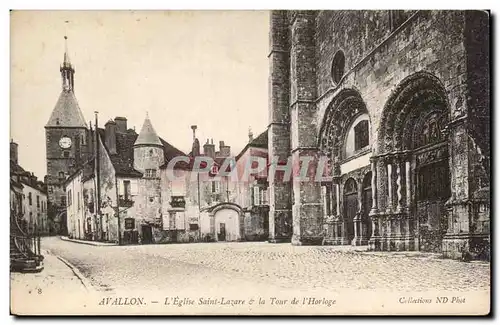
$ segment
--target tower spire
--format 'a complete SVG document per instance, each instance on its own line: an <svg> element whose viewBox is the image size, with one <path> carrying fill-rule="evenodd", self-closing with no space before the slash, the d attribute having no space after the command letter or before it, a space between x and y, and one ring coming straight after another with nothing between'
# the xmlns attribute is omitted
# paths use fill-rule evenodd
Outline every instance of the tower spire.
<svg viewBox="0 0 500 325"><path fill-rule="evenodd" d="M65 42L64 40L65 45L65 49L64 56L63 65L71 65L69 56L68 51L68 45L67 41L68 37L66 35L64 36Z"/></svg>
<svg viewBox="0 0 500 325"><path fill-rule="evenodd" d="M71 63L69 58L67 41L68 37L66 35L64 36L65 48L63 62L60 68L61 75L62 81L62 85L63 91L74 91L74 75L75 71Z"/></svg>

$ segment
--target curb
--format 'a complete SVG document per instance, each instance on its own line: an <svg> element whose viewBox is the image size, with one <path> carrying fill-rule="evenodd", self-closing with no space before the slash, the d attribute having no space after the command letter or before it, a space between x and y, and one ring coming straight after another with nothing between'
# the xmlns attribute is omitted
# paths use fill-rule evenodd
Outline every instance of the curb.
<svg viewBox="0 0 500 325"><path fill-rule="evenodd" d="M68 237L64 236L60 236L60 239L66 241L75 243L88 245L95 246L107 247L112 246L118 246L117 244L109 243L104 243L88 241L79 240L69 239Z"/></svg>
<svg viewBox="0 0 500 325"><path fill-rule="evenodd" d="M88 279L73 265L65 259L62 257L55 255L58 259L68 266L75 275L81 282L87 291L91 292L95 292L96 291Z"/></svg>

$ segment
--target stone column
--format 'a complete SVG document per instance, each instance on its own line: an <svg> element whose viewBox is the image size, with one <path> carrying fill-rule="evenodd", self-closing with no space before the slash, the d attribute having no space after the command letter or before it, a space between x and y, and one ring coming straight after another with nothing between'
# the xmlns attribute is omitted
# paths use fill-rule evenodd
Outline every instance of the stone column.
<svg viewBox="0 0 500 325"><path fill-rule="evenodd" d="M405 249L411 251L415 249L414 236L413 230L410 225L413 221L412 211L411 209L412 201L411 186L412 188L411 177L411 161L410 163L411 156L408 154L405 158L404 167L405 165L405 177L406 199L405 214L403 218L404 238L405 245Z"/></svg>
<svg viewBox="0 0 500 325"><path fill-rule="evenodd" d="M289 40L290 42L289 25L287 11L270 11L270 47L269 62L270 66L269 83L269 119L268 134L269 140L268 147L269 157L277 159L281 162L286 162L290 154L290 132L289 125L290 121L289 106L290 78L289 80L290 64ZM285 181L279 177L283 172L277 170L275 179L270 179L269 186L269 202L270 206L269 217L269 242L285 242L291 240L292 232L292 217L291 206L292 190L290 181Z"/></svg>
<svg viewBox="0 0 500 325"><path fill-rule="evenodd" d="M393 186L392 167L392 161L387 160L388 162L386 163L387 171L387 184L388 194L387 205L386 209L388 213L391 213L393 209Z"/></svg>
<svg viewBox="0 0 500 325"><path fill-rule="evenodd" d="M371 213L374 214L378 212L378 200L377 193L378 195L377 184L377 175L376 160L373 156L370 160L371 162L371 166L372 178L371 182L372 194L372 208Z"/></svg>
<svg viewBox="0 0 500 325"><path fill-rule="evenodd" d="M321 192L320 183L315 180L316 170L320 155L317 145L317 139L316 124L316 107L315 100L317 96L316 87L315 23L316 11L291 11L291 32L290 75L291 85L290 100L291 130L291 147L294 166L299 166L299 162L309 161L306 175L309 179L298 178L293 181L294 203L292 212L293 220L293 228L292 245L314 245L322 243L323 206L321 202Z"/></svg>
<svg viewBox="0 0 500 325"><path fill-rule="evenodd" d="M473 217L473 213L470 208L471 176L470 155L470 151L472 150L467 127L467 122L465 118L458 118L449 124L450 132L449 141L451 184L451 198L447 201L448 214L448 218L451 219L451 228L448 228L443 240L443 256L457 259L462 257L462 251L471 251L474 236L470 232L469 226Z"/></svg>
<svg viewBox="0 0 500 325"><path fill-rule="evenodd" d="M363 191L362 181L358 182L359 186L358 187L358 212L354 219L354 237L352 243L355 246L365 245L368 243L366 235L366 231L363 227L362 217Z"/></svg>
<svg viewBox="0 0 500 325"><path fill-rule="evenodd" d="M395 161L396 167L396 185L397 202L396 212L400 214L403 208L402 181L402 173L401 166L403 162L402 161L400 157L396 157Z"/></svg>
<svg viewBox="0 0 500 325"><path fill-rule="evenodd" d="M373 156L370 160L371 164L372 178L371 182L372 192L372 208L369 214L372 224L372 232L370 235L370 239L368 243L369 247L369 250L376 251L380 250L380 231L379 222L380 218L378 214L378 179L377 158Z"/></svg>
<svg viewBox="0 0 500 325"><path fill-rule="evenodd" d="M405 169L406 175L405 173L406 189L406 209L409 211L412 203L411 200L411 164L409 160L409 157L407 157L407 159L405 162Z"/></svg>

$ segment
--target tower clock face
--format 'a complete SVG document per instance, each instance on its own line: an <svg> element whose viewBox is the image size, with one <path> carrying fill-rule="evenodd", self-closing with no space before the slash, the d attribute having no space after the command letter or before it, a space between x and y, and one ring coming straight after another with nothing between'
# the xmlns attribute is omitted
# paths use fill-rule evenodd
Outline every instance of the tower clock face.
<svg viewBox="0 0 500 325"><path fill-rule="evenodd" d="M67 149L71 147L72 143L71 139L68 137L62 137L59 141L59 146L64 149Z"/></svg>

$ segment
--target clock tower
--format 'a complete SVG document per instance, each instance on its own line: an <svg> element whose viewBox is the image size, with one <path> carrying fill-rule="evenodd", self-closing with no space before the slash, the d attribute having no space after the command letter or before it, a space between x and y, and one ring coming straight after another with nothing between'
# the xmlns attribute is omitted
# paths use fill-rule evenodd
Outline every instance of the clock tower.
<svg viewBox="0 0 500 325"><path fill-rule="evenodd" d="M75 70L68 56L67 45L65 51L63 61L60 67L60 71L62 84L62 89L56 104L45 127L46 135L46 152L47 174L45 181L47 185L48 199L51 209L47 211L52 214L52 218L56 219L58 214L63 217L66 208L66 193L63 185L65 178L73 173L81 164L87 160L89 154L88 133L88 128L75 96L74 91L75 87L74 78ZM65 35L65 44L67 39Z"/></svg>

